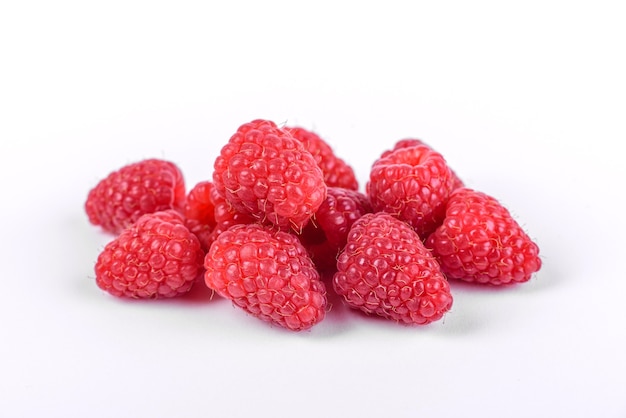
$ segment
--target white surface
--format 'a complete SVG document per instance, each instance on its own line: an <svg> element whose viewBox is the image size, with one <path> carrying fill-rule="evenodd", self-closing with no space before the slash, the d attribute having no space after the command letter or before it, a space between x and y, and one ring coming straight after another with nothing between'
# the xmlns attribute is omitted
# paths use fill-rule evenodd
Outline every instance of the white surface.
<svg viewBox="0 0 626 418"><path fill-rule="evenodd" d="M0 5L0 186L2 191L0 289L0 417L345 416L626 417L626 323L624 261L624 149L625 81L623 15L614 3L525 2L513 7L506 2L428 5L388 2L383 6L327 2L298 6L291 2L219 2L229 6L210 6L199 3L107 2L12 2ZM467 184L501 199L540 246L544 267L532 282L499 290L453 284L454 307L444 320L424 328L408 328L354 314L336 301L326 320L309 332L293 334L260 322L199 288L188 298L176 301L126 302L107 296L94 285L92 264L109 237L89 225L82 208L87 192L102 177L125 164L147 157L168 158L182 167L188 186L209 178L217 151L241 123L261 117L315 129L354 167L363 186L374 158L400 138L418 136L443 153Z"/></svg>

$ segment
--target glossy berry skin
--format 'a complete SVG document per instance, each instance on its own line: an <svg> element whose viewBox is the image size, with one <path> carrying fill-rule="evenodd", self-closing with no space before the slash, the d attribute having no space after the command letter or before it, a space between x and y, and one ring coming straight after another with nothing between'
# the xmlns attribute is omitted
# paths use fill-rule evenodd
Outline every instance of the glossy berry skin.
<svg viewBox="0 0 626 418"><path fill-rule="evenodd" d="M396 142L392 150L385 151L381 156L383 158L398 149L407 148L419 145L423 146L427 146L432 149L430 146L423 141L419 139L410 138L406 138ZM453 179L453 190L465 186L464 183L452 169L450 168Z"/></svg>
<svg viewBox="0 0 626 418"><path fill-rule="evenodd" d="M305 249L294 234L275 230L259 224L234 225L219 235L212 245L205 258L205 282L208 287L257 318L294 331L309 329L325 317L326 297L325 287Z"/></svg>
<svg viewBox="0 0 626 418"><path fill-rule="evenodd" d="M369 200L364 194L354 190L337 187L328 187L326 198L316 213L313 221L306 225L300 237L301 241L309 252L318 269L327 270L335 270L337 256L346 244L348 233L355 221L365 214L372 212Z"/></svg>
<svg viewBox="0 0 626 418"><path fill-rule="evenodd" d="M98 257L95 267L96 283L100 288L117 297L148 299L176 297L188 292L203 272L203 252L197 237L185 227L182 215L172 210L168 210L144 215L112 241L108 243Z"/></svg>
<svg viewBox="0 0 626 418"><path fill-rule="evenodd" d="M383 211L411 225L424 240L443 220L445 213L445 206L450 193L453 189L454 181L451 171L442 155L425 145L416 145L410 147L400 148L387 154L379 159L373 164L370 174L370 179L367 185L367 194L375 211Z"/></svg>
<svg viewBox="0 0 626 418"><path fill-rule="evenodd" d="M538 247L511 216L508 210L494 198L481 192L466 188L454 190L449 199L444 222L426 241L426 246L431 248L441 265L442 270L449 279L458 279L470 282L497 285L526 282L541 266Z"/></svg>
<svg viewBox="0 0 626 418"><path fill-rule="evenodd" d="M219 193L239 212L248 214L260 222L273 224L284 230L291 228L296 231L300 231L318 209L326 196L326 185L321 171L310 152L303 148L303 144L269 120L256 120L241 126L222 149L214 165L213 182Z"/></svg>
<svg viewBox="0 0 626 418"><path fill-rule="evenodd" d="M311 131L301 127L285 127L284 129L301 142L307 150L311 153L317 164L323 172L324 180L328 187L339 187L354 190L358 190L358 182L352 167L347 164L344 160L336 156L330 145L317 134Z"/></svg>
<svg viewBox="0 0 626 418"><path fill-rule="evenodd" d="M201 181L194 186L189 192L186 199L183 211L185 218L185 224L198 238L205 253L211 245L213 232L216 226L215 213L215 206L211 198L211 195L215 188L211 182L207 181Z"/></svg>
<svg viewBox="0 0 626 418"><path fill-rule="evenodd" d="M173 162L157 159L148 159L127 165L111 173L103 179L89 192L85 205L85 210L91 223L100 226L106 231L114 234L118 234L144 214L171 209L182 210L186 195L184 179L180 170Z"/></svg>
<svg viewBox="0 0 626 418"><path fill-rule="evenodd" d="M214 185L209 181L201 181L194 186L189 192L186 199L184 207L184 215L186 219L192 219L211 226L215 226L214 202L211 199L211 194L214 189Z"/></svg>
<svg viewBox="0 0 626 418"><path fill-rule="evenodd" d="M453 301L448 282L441 271L437 262L425 247L417 234L409 225L386 213L379 212L365 215L355 222L349 234L347 244L344 250L339 256L337 266L338 270L333 277L333 285L336 292L343 297L349 306L369 314L373 314L405 324L426 324L439 320L451 308Z"/></svg>

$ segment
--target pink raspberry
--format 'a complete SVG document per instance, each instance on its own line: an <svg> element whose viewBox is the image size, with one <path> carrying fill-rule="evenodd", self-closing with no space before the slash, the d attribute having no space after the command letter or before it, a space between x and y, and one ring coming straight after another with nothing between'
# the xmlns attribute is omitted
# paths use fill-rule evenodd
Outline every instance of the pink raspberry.
<svg viewBox="0 0 626 418"><path fill-rule="evenodd" d="M299 232L318 209L326 196L326 186L321 169L317 165L311 153L304 149L302 143L270 121L264 120L255 120L241 126L222 149L214 165L213 182L218 191L233 207L235 211L248 214L260 222L267 222L285 230L291 228Z"/></svg>
<svg viewBox="0 0 626 418"><path fill-rule="evenodd" d="M208 181L201 181L194 186L188 193L184 207L184 213L186 220L185 224L198 238L204 251L208 251L212 238L213 232L216 227L215 212L215 206L211 198L214 187L212 183Z"/></svg>
<svg viewBox="0 0 626 418"><path fill-rule="evenodd" d="M442 155L422 144L397 149L384 155L373 164L370 174L370 180L367 185L367 193L374 211L383 211L410 224L423 239L436 228L443 220L445 213L445 205L454 185L454 180L451 171Z"/></svg>
<svg viewBox="0 0 626 418"><path fill-rule="evenodd" d="M460 279L464 281L497 285L526 282L542 266L538 247L511 216L508 210L501 205L496 199L481 192L466 188L459 188L452 193L448 202L445 219L440 227L426 239L426 243L441 264L442 271L451 279Z"/></svg>
<svg viewBox="0 0 626 418"><path fill-rule="evenodd" d="M342 159L336 156L330 145L315 133L301 127L285 127L284 129L301 142L304 146L313 156L317 164L322 170L325 182L328 187L339 187L354 190L358 190L358 183L353 169Z"/></svg>
<svg viewBox="0 0 626 418"><path fill-rule="evenodd" d="M390 154L397 149L408 148L419 145L427 146L432 149L430 146L423 141L419 139L408 138L397 141L392 150L385 151L380 157L383 158ZM450 168L453 179L453 190L462 187L464 187L464 183L452 169Z"/></svg>
<svg viewBox="0 0 626 418"><path fill-rule="evenodd" d="M406 324L427 324L439 319L451 308L453 300L448 283L435 259L424 246L420 238L408 224L382 212L364 215L354 223L349 233L347 245L338 258L337 271L333 278L333 285L336 292L343 297L349 306L369 314L373 314Z"/></svg>
<svg viewBox="0 0 626 418"><path fill-rule="evenodd" d="M89 193L85 205L85 210L91 223L102 227L105 231L117 234L136 221L141 216L148 213L170 209L182 210L186 195L184 180L181 172L177 166L172 162L156 159L148 159L125 166L118 170L111 173L97 184Z"/></svg>
<svg viewBox="0 0 626 418"><path fill-rule="evenodd" d="M203 270L203 252L197 237L184 226L184 218L176 211L168 210L143 215L133 224L123 231L107 245L98 257L95 268L97 286L115 296L133 298L166 298L178 296L187 292L201 275Z"/></svg>
<svg viewBox="0 0 626 418"><path fill-rule="evenodd" d="M205 282L208 287L259 319L296 331L305 330L320 322L325 317L326 299L325 287L305 249L294 234L274 230L260 224L234 225L220 234L213 243L205 259Z"/></svg>

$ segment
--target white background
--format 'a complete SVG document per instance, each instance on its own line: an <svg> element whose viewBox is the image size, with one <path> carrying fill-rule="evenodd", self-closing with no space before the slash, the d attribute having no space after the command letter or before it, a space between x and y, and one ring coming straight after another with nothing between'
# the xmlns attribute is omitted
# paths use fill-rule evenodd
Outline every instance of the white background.
<svg viewBox="0 0 626 418"><path fill-rule="evenodd" d="M0 5L0 336L0 417L342 416L626 417L626 349L624 183L625 96L624 15L617 2L383 2L216 2L76 1L36 2L8 0ZM292 333L258 321L200 287L179 301L121 302L96 288L92 264L110 237L89 224L82 207L88 191L104 176L123 165L149 157L167 158L182 167L188 186L211 177L213 160L237 126L257 117L316 130L354 167L363 188L375 157L404 137L419 137L441 152L467 185L498 197L540 246L544 267L529 283L495 290L452 283L454 306L442 321L426 327L411 328L355 314L335 299L326 320L308 332Z"/></svg>

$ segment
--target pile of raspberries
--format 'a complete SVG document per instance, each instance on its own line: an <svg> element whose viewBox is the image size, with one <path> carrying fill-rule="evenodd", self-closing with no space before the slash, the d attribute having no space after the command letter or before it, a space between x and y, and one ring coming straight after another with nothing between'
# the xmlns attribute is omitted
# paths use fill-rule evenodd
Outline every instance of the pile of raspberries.
<svg viewBox="0 0 626 418"><path fill-rule="evenodd" d="M401 139L374 161L364 193L360 191L353 169L317 134L301 127L278 127L273 121L259 119L241 125L215 158L212 177L186 190L183 174L176 164L162 159L149 159L130 164L108 175L89 191L84 208L91 223L116 236L100 253L95 264L96 285L112 295L125 298L168 298L183 295L194 286L204 285L253 316L293 331L306 330L323 320L330 306L326 292L333 291L351 308L399 323L424 325L441 319L454 303L449 284L457 280L494 286L527 282L541 267L538 247L494 197L466 187L441 154L419 139Z"/></svg>

